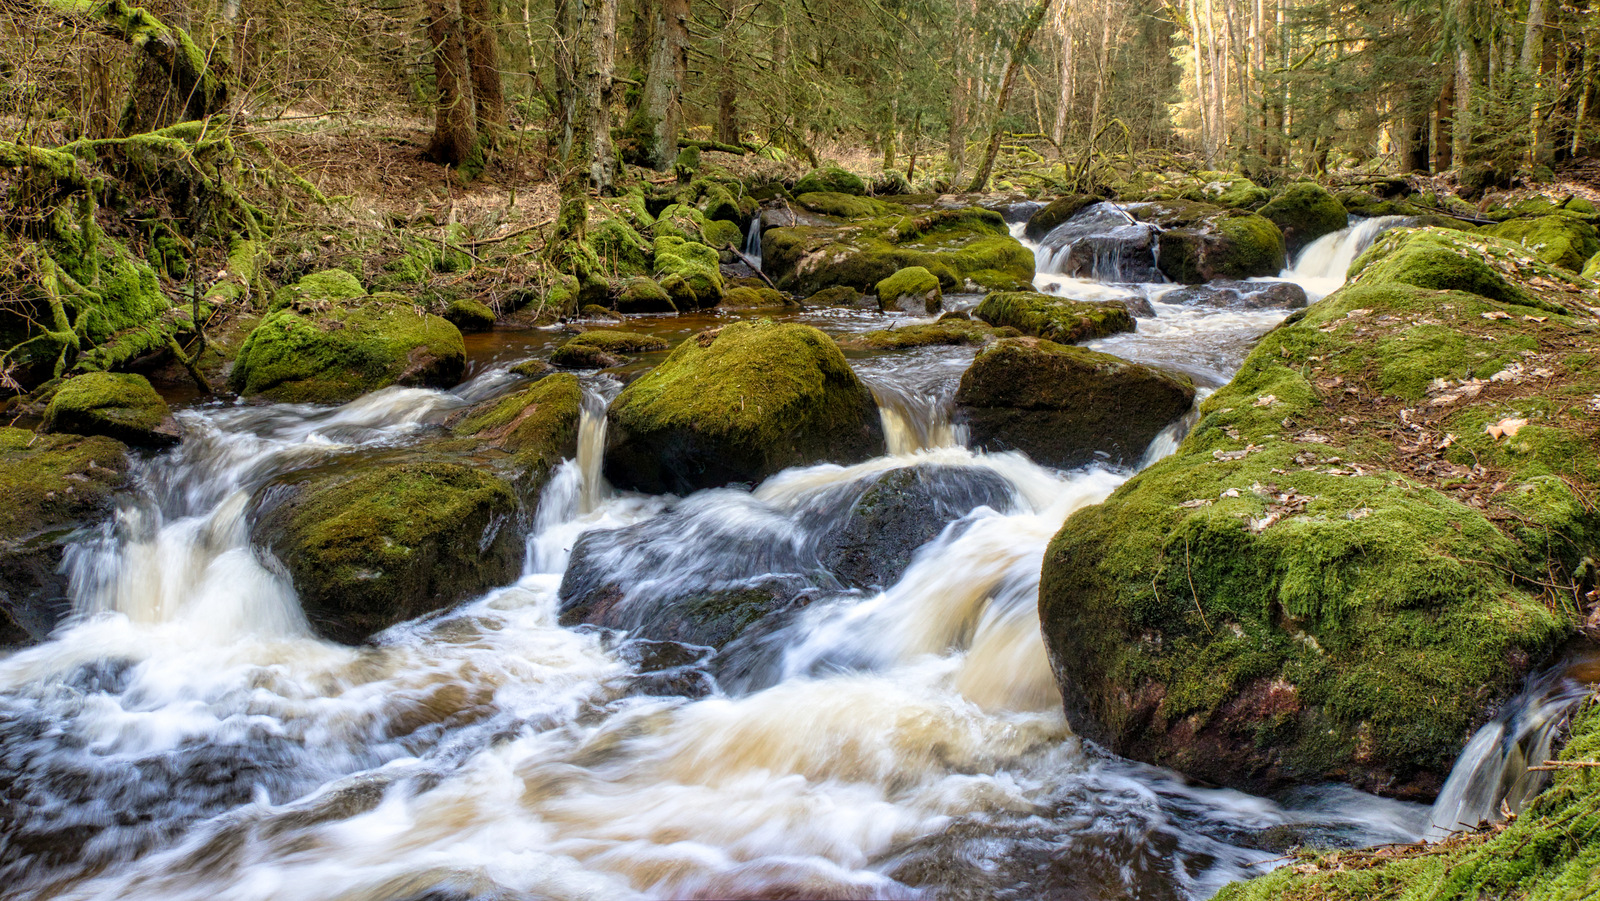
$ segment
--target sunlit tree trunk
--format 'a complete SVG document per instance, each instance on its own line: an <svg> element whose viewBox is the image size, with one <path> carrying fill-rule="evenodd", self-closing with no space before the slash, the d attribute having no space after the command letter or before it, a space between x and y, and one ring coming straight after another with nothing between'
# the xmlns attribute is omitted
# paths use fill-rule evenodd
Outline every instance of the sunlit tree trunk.
<svg viewBox="0 0 1600 901"><path fill-rule="evenodd" d="M994 106L994 120L983 162L968 188L969 192L980 192L986 190L998 150L1004 112L1014 86L1017 73L1028 51L1034 35L1048 12L1053 0L1039 0L1018 34Z"/></svg>

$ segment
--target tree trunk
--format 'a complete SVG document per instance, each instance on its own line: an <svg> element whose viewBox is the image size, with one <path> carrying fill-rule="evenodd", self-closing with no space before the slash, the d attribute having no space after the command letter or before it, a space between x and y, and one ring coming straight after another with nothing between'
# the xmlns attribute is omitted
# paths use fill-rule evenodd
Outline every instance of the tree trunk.
<svg viewBox="0 0 1600 901"><path fill-rule="evenodd" d="M488 0L461 0L465 42L470 68L476 123L480 133L492 135L506 123L505 99L501 70L498 39L494 30L494 21Z"/></svg>
<svg viewBox="0 0 1600 901"><path fill-rule="evenodd" d="M738 59L736 27L740 11L736 0L728 0L729 6L723 13L723 20L719 29L717 49L720 58L717 79L717 139L724 143L736 145L740 143L740 127L738 121L737 102L738 90L737 75L738 67L745 61Z"/></svg>
<svg viewBox="0 0 1600 901"><path fill-rule="evenodd" d="M1032 41L1034 35L1049 10L1053 0L1039 0L1018 34L994 106L994 118L983 162L968 188L968 192L975 193L986 190L998 150L1004 111L1013 89L1017 73Z"/></svg>
<svg viewBox="0 0 1600 901"><path fill-rule="evenodd" d="M642 111L653 138L653 145L646 154L657 171L665 171L672 166L678 151L677 145L682 123L681 93L687 70L689 0L658 0L654 5L654 41L646 75Z"/></svg>
<svg viewBox="0 0 1600 901"><path fill-rule="evenodd" d="M1452 163L1461 168L1466 165L1471 142L1472 92L1472 77L1474 69L1472 51L1468 43L1462 41L1458 48L1456 58L1454 99L1455 107L1452 123Z"/></svg>
<svg viewBox="0 0 1600 901"><path fill-rule="evenodd" d="M1451 169L1453 164L1454 83L1454 77L1446 79L1435 105L1434 128L1434 172L1441 172Z"/></svg>
<svg viewBox="0 0 1600 901"><path fill-rule="evenodd" d="M429 150L429 157L441 165L460 166L479 158L476 110L464 36L461 12L456 0L427 0L427 35L432 48L437 93L435 127Z"/></svg>
<svg viewBox="0 0 1600 901"><path fill-rule="evenodd" d="M590 0L583 4L579 27L577 68L575 74L578 120L575 124L573 147L567 162L570 170L581 167L586 171L589 185L603 194L612 194L616 169L610 134L610 108L614 83L614 52L617 0Z"/></svg>
<svg viewBox="0 0 1600 901"><path fill-rule="evenodd" d="M1059 152L1065 143L1068 121L1075 99L1075 75L1074 42L1071 25L1071 20L1064 6L1056 17L1058 34L1061 42L1060 75L1058 102L1052 135Z"/></svg>

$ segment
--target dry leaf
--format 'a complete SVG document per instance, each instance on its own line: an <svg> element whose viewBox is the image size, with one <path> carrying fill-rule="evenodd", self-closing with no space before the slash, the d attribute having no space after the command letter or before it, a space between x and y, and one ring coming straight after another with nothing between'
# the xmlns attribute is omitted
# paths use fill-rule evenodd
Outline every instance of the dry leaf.
<svg viewBox="0 0 1600 901"><path fill-rule="evenodd" d="M1547 321L1549 317L1543 316L1537 316L1525 315L1522 317L1524 321L1537 322L1541 323Z"/></svg>
<svg viewBox="0 0 1600 901"><path fill-rule="evenodd" d="M1481 317L1487 320L1505 320L1511 318L1510 314L1500 311L1491 311L1481 314Z"/></svg>
<svg viewBox="0 0 1600 901"><path fill-rule="evenodd" d="M1485 432L1493 438L1498 439L1502 437L1515 437L1522 427L1528 425L1528 420L1523 418L1506 418L1497 423L1486 426Z"/></svg>
<svg viewBox="0 0 1600 901"><path fill-rule="evenodd" d="M1279 402L1274 394L1268 394L1260 397L1254 403L1255 407L1271 406Z"/></svg>
<svg viewBox="0 0 1600 901"><path fill-rule="evenodd" d="M1198 508L1212 505L1214 501L1210 499L1196 499L1179 503L1178 508Z"/></svg>

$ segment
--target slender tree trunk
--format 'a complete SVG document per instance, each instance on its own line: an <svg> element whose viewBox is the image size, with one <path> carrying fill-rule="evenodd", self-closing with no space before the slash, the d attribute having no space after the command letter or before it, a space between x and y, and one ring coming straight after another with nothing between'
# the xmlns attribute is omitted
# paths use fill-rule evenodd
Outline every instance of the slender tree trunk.
<svg viewBox="0 0 1600 901"><path fill-rule="evenodd" d="M737 107L738 85L737 74L740 68L746 61L738 58L736 29L740 10L736 0L728 0L729 6L725 11L718 37L719 68L717 82L717 140L729 144L737 144L741 141Z"/></svg>
<svg viewBox="0 0 1600 901"><path fill-rule="evenodd" d="M1052 134L1052 138L1058 149L1062 149L1066 139L1068 120L1074 104L1075 80L1074 37L1072 31L1069 9L1064 6L1058 9L1055 19L1061 44L1060 57L1060 80L1057 109Z"/></svg>
<svg viewBox="0 0 1600 901"><path fill-rule="evenodd" d="M1452 161L1455 166L1462 167L1466 165L1472 137L1472 77L1474 69L1472 51L1469 45L1464 41L1458 47L1455 64L1455 88L1454 92L1455 108L1452 126Z"/></svg>
<svg viewBox="0 0 1600 901"><path fill-rule="evenodd" d="M460 8L454 0L427 0L427 35L432 48L437 93L435 127L429 150L429 157L442 165L459 166L477 158L479 153L476 112Z"/></svg>
<svg viewBox="0 0 1600 901"><path fill-rule="evenodd" d="M1453 136L1455 103L1454 92L1454 77L1447 79L1436 101L1434 121L1434 172L1442 172L1453 168Z"/></svg>
<svg viewBox="0 0 1600 901"><path fill-rule="evenodd" d="M1017 72L1037 30L1054 0L1039 0L1017 36L995 103L994 120L983 162L968 189L971 194L986 190L998 150L1004 112L1015 83Z"/></svg>
<svg viewBox="0 0 1600 901"><path fill-rule="evenodd" d="M577 76L580 116L587 153L581 157L575 152L568 165L585 165L591 187L603 194L613 193L616 164L610 133L610 110L614 86L614 58L617 0L587 0L582 11L580 30L580 51L583 55Z"/></svg>
<svg viewBox="0 0 1600 901"><path fill-rule="evenodd" d="M976 87L975 80L972 74L976 67L976 62L966 48L966 43L977 12L977 0L965 0L963 6L964 14L953 31L952 45L953 49L952 57L957 72L961 73L955 82L952 93L949 140L949 174L952 185L958 184L965 166L965 158L969 113Z"/></svg>
<svg viewBox="0 0 1600 901"><path fill-rule="evenodd" d="M494 135L506 122L505 101L498 41L488 0L461 0L465 42L470 69L476 121L480 134Z"/></svg>
<svg viewBox="0 0 1600 901"><path fill-rule="evenodd" d="M654 143L649 156L657 171L665 171L671 167L678 150L678 139L682 124L681 95L687 67L689 0L659 0L654 4L655 16L653 28L655 37L645 81L643 112L652 124Z"/></svg>

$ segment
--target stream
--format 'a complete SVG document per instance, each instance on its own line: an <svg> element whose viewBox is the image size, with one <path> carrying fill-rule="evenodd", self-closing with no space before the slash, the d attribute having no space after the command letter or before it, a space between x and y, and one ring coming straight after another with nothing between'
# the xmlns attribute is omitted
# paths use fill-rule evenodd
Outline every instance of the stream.
<svg viewBox="0 0 1600 901"><path fill-rule="evenodd" d="M786 471L751 489L725 487L680 498L615 492L600 477L605 402L620 386L608 376L588 376L579 450L546 485L518 580L448 612L398 626L358 649L314 639L281 566L249 542L248 499L281 473L426 441L450 413L523 384L507 367L549 348L553 333L475 339L472 378L452 391L388 388L343 406L195 404L179 414L186 440L174 451L136 461L137 485L102 532L83 536L68 555L75 615L49 643L0 657L0 893L15 899L321 899L411 901L458 899L827 898L1205 899L1227 882L1264 873L1293 845L1353 846L1412 841L1493 806L1507 754L1535 755L1570 688L1556 679L1474 752L1446 810L1382 799L1332 784L1267 798L1191 784L1175 773L1118 758L1070 734L1038 632L1039 567L1049 540L1073 511L1099 502L1133 473L1119 469L1048 470L1017 454L972 453L947 409L972 348L937 347L892 354L853 353L850 361L879 398L890 454L855 466L820 465ZM823 586L796 616L712 663L707 652L557 623L560 586L580 537L627 528L605 543L605 563L642 606L673 584L794 577L836 511L886 470L922 465L997 487L920 549L897 582L880 591ZM1122 284L1115 248L1098 247L1101 281L1065 277L1041 264L1040 288L1079 299L1148 298L1156 315L1092 347L1191 374L1204 389L1222 385L1285 310L1234 310L1162 303L1172 285ZM1320 298L1386 223L1361 223L1312 245L1285 277ZM836 335L883 327L875 311L821 310L786 315ZM723 318L710 315L631 321L627 327L680 338ZM1159 436L1145 461L1172 451L1184 425Z"/></svg>

